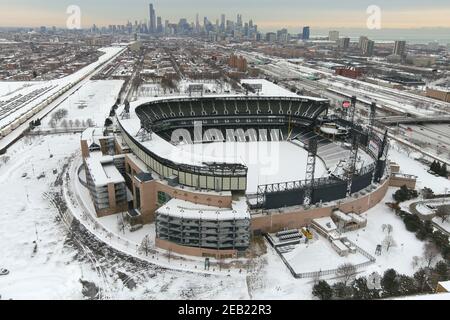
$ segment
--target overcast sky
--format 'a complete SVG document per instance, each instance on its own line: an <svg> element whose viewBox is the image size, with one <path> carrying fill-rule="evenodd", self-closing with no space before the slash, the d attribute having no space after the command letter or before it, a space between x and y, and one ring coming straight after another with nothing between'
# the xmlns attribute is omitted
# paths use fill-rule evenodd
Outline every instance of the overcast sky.
<svg viewBox="0 0 450 320"><path fill-rule="evenodd" d="M381 8L382 28L450 27L450 0L340 0L213 0L160 0L152 1L155 7L157 16L162 16L163 21L167 19L173 22L178 22L179 18L184 17L193 21L197 12L202 20L205 15L213 22L223 13L231 20L236 20L236 13L241 13L246 22L251 17L262 31L273 30L286 26L293 31L297 30L304 25L327 28L338 27L365 28L367 17L366 9L370 5L376 5ZM69 5L77 5L81 8L82 16L82 27L90 27L94 22L98 25L123 24L129 20L133 21L138 20L144 21L148 20L148 0L12 0L0 0L0 26L65 26L67 18L66 9Z"/></svg>

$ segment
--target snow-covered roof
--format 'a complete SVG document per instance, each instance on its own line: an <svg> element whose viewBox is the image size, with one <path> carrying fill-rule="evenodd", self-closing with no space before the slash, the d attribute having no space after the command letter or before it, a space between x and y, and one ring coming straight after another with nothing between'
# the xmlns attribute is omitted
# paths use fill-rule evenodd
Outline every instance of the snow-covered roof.
<svg viewBox="0 0 450 320"><path fill-rule="evenodd" d="M444 281L438 282L439 285L447 291L450 292L450 280L446 281Z"/></svg>
<svg viewBox="0 0 450 320"><path fill-rule="evenodd" d="M250 219L250 216L246 202L245 197L241 197L238 201L232 201L232 208L222 208L198 204L179 199L171 199L164 205L157 209L156 213L175 217L189 219L218 220Z"/></svg>
<svg viewBox="0 0 450 320"><path fill-rule="evenodd" d="M313 222L327 232L329 232L333 231L337 229L337 227L331 218L332 217L323 217L321 218L317 218L313 219Z"/></svg>
<svg viewBox="0 0 450 320"><path fill-rule="evenodd" d="M320 98L308 96L301 96L275 84L265 79L242 79L241 82L242 84L246 83L247 84L261 84L263 89L259 92L259 96L270 97L290 97L303 98L312 100L317 101L327 101L327 99Z"/></svg>
<svg viewBox="0 0 450 320"><path fill-rule="evenodd" d="M346 251L350 249L340 240L334 240L333 239L332 244L335 246L340 250L342 251Z"/></svg>
<svg viewBox="0 0 450 320"><path fill-rule="evenodd" d="M351 222L352 220L352 218L346 214L339 210L337 210L332 213L333 217L334 216L340 220L346 222Z"/></svg>
<svg viewBox="0 0 450 320"><path fill-rule="evenodd" d="M123 177L115 166L113 156L104 156L99 153L99 152L91 153L91 156L85 159L86 166L91 176L93 181L96 186L104 186L110 183L114 183L115 184L120 183L124 183L125 181Z"/></svg>
<svg viewBox="0 0 450 320"><path fill-rule="evenodd" d="M103 128L95 127L90 127L83 131L81 135L81 140L85 140L89 146L93 143L100 145L99 139L104 137L103 132Z"/></svg>
<svg viewBox="0 0 450 320"><path fill-rule="evenodd" d="M348 216L352 218L352 220L356 222L357 223L365 223L366 221L367 220L363 217L357 214L353 213L349 213Z"/></svg>

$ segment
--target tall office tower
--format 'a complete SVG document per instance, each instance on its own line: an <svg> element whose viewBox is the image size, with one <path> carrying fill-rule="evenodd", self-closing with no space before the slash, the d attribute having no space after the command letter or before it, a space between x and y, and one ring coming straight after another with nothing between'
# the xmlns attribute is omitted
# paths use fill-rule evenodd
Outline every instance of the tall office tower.
<svg viewBox="0 0 450 320"><path fill-rule="evenodd" d="M303 26L302 39L305 40L309 40L310 36L310 28L309 26L305 26L304 28Z"/></svg>
<svg viewBox="0 0 450 320"><path fill-rule="evenodd" d="M329 31L329 41L334 41L334 42L338 40L339 38L339 31L332 30L334 31Z"/></svg>
<svg viewBox="0 0 450 320"><path fill-rule="evenodd" d="M163 32L162 19L159 15L157 18L157 27L156 29L157 33L161 33Z"/></svg>
<svg viewBox="0 0 450 320"><path fill-rule="evenodd" d="M244 23L244 32L243 30L244 35L248 37L249 33L249 25L246 21L246 23Z"/></svg>
<svg viewBox="0 0 450 320"><path fill-rule="evenodd" d="M346 37L342 38L341 37L338 41L338 44L339 48L343 49L345 50L349 48L350 42L350 38Z"/></svg>
<svg viewBox="0 0 450 320"><path fill-rule="evenodd" d="M238 27L242 27L242 16L241 14L237 14L237 25Z"/></svg>
<svg viewBox="0 0 450 320"><path fill-rule="evenodd" d="M372 56L373 55L374 47L375 42L371 40L364 36L361 36L359 40L359 45L358 45L363 55L370 56Z"/></svg>
<svg viewBox="0 0 450 320"><path fill-rule="evenodd" d="M404 56L406 52L406 41L395 41L393 53L395 55Z"/></svg>
<svg viewBox="0 0 450 320"><path fill-rule="evenodd" d="M164 34L168 34L170 33L169 26L169 20L165 20L164 30Z"/></svg>
<svg viewBox="0 0 450 320"><path fill-rule="evenodd" d="M369 39L365 36L360 36L359 41L358 48L362 49L365 42L366 41Z"/></svg>
<svg viewBox="0 0 450 320"><path fill-rule="evenodd" d="M266 33L266 41L269 42L275 42L277 38L277 34L273 32L270 32Z"/></svg>
<svg viewBox="0 0 450 320"><path fill-rule="evenodd" d="M375 42L371 40L368 40L364 42L362 49L362 53L367 56L372 56L373 54Z"/></svg>
<svg viewBox="0 0 450 320"><path fill-rule="evenodd" d="M249 21L249 28L253 28L253 21L251 18Z"/></svg>
<svg viewBox="0 0 450 320"><path fill-rule="evenodd" d="M149 4L149 14L150 18L149 23L149 32L151 33L155 33L156 31L156 20L155 11L153 5L154 4Z"/></svg>
<svg viewBox="0 0 450 320"><path fill-rule="evenodd" d="M199 33L200 31L199 14L197 12L196 17L195 29L196 33Z"/></svg>
<svg viewBox="0 0 450 320"><path fill-rule="evenodd" d="M225 14L221 14L221 23L220 25L221 31L225 31L226 22L225 21L226 17L225 19Z"/></svg>

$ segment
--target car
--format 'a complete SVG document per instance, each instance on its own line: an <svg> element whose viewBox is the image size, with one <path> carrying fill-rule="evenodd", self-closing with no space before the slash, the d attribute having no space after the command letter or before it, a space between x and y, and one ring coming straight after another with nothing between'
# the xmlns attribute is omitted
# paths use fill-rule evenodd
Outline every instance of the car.
<svg viewBox="0 0 450 320"><path fill-rule="evenodd" d="M0 270L0 276L3 275L8 275L9 274L9 270L2 268Z"/></svg>

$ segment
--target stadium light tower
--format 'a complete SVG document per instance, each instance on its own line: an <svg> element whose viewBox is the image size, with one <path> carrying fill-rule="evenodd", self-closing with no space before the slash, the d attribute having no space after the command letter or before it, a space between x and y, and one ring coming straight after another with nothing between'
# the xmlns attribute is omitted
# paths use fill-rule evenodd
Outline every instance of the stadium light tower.
<svg viewBox="0 0 450 320"><path fill-rule="evenodd" d="M348 109L348 113L347 116L348 121L350 121L353 126L354 122L355 112L356 107L356 103L357 99L356 96L352 96L351 99L351 103Z"/></svg>
<svg viewBox="0 0 450 320"><path fill-rule="evenodd" d="M308 146L308 155L307 159L306 172L305 181L306 187L304 197L304 202L303 200L304 205L310 205L312 201L313 187L314 180L315 168L317 149L317 138L309 139Z"/></svg>
<svg viewBox="0 0 450 320"><path fill-rule="evenodd" d="M388 131L386 128L384 135L382 143L378 156L375 170L374 171L373 181L376 183L380 183L386 164L387 156L389 148Z"/></svg>
<svg viewBox="0 0 450 320"><path fill-rule="evenodd" d="M357 131L353 129L352 136L352 147L351 152L346 170L347 170L347 197L351 195L352 186L353 180L353 176L356 169L356 165L358 150L358 133Z"/></svg>
<svg viewBox="0 0 450 320"><path fill-rule="evenodd" d="M368 131L368 142L370 142L370 139L373 132L373 127L375 122L376 110L376 103L372 102L370 108L369 122Z"/></svg>

